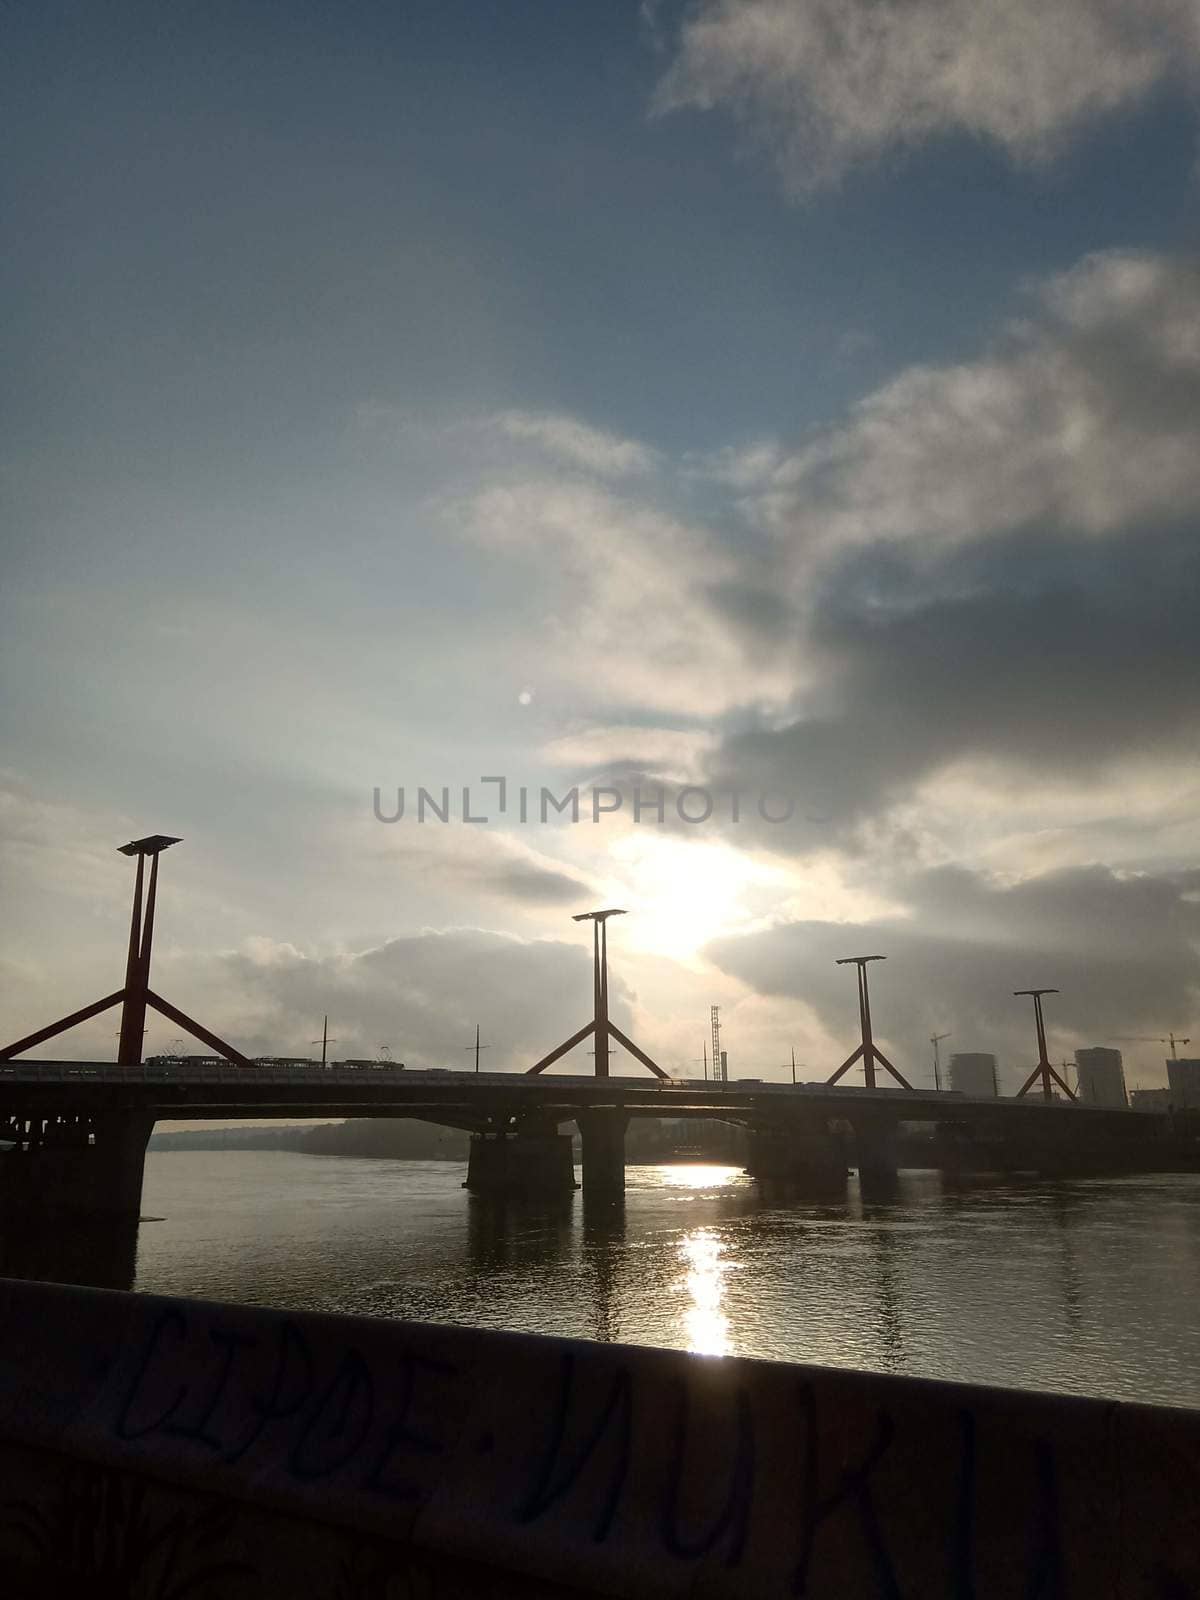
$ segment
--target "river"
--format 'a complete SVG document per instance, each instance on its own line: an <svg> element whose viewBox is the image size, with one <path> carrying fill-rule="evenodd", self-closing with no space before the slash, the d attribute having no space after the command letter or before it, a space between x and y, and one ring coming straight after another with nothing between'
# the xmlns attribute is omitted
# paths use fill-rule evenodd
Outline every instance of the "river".
<svg viewBox="0 0 1200 1600"><path fill-rule="evenodd" d="M1200 1176L1163 1176L949 1190L934 1172L905 1172L889 1201L866 1201L852 1178L842 1204L768 1204L735 1167L631 1166L624 1206L585 1207L581 1193L558 1204L499 1205L466 1196L463 1166L254 1151L149 1153L141 1225L108 1278L137 1290L565 1335L1200 1406L1200 1333L1193 1309L1200 1280ZM75 1262L42 1272L26 1258L25 1273L81 1279L100 1266L95 1243L70 1234Z"/></svg>

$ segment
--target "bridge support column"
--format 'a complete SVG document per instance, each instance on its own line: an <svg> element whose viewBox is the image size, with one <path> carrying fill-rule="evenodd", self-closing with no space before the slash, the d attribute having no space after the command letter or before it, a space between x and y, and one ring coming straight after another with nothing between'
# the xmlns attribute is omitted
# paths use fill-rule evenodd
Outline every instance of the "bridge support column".
<svg viewBox="0 0 1200 1600"><path fill-rule="evenodd" d="M834 1196L844 1192L847 1174L846 1152L841 1136L822 1129L781 1130L772 1128L751 1130L747 1172L764 1184L781 1184L797 1192L817 1196Z"/></svg>
<svg viewBox="0 0 1200 1600"><path fill-rule="evenodd" d="M572 1191L575 1187L571 1137L552 1130L510 1134L474 1134L471 1139L467 1177L464 1187L473 1193L484 1195L556 1195Z"/></svg>
<svg viewBox="0 0 1200 1600"><path fill-rule="evenodd" d="M628 1114L616 1108L603 1107L581 1112L576 1119L582 1141L582 1174L584 1194L593 1197L621 1198L625 1191L625 1167L624 1136L628 1121Z"/></svg>
<svg viewBox="0 0 1200 1600"><path fill-rule="evenodd" d="M93 1217L137 1218L140 1212L145 1153L155 1119L138 1112L112 1112L93 1115L26 1119L7 1130L21 1135L13 1148L0 1157L0 1206L7 1215L39 1216L80 1213Z"/></svg>
<svg viewBox="0 0 1200 1600"><path fill-rule="evenodd" d="M865 1122L854 1125L855 1150L861 1183L865 1185L883 1186L895 1183L898 1171L898 1141L895 1126L874 1122Z"/></svg>

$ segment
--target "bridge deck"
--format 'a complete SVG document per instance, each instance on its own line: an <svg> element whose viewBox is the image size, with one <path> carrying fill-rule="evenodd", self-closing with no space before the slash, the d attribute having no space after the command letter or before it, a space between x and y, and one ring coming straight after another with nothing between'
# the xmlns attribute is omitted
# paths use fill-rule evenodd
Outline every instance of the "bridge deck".
<svg viewBox="0 0 1200 1600"><path fill-rule="evenodd" d="M737 1080L722 1084L708 1080L556 1074L478 1073L397 1066L238 1066L218 1064L120 1066L101 1062L16 1060L0 1063L0 1116L111 1109L138 1110L160 1119L229 1117L292 1118L303 1116L413 1116L452 1121L472 1119L491 1123L533 1113L566 1121L592 1106L619 1106L633 1115L725 1117L764 1124L842 1117L849 1120L958 1122L1012 1125L1013 1119L1058 1127L1105 1126L1132 1136L1152 1136L1165 1117L1043 1099L973 1099L957 1093Z"/></svg>

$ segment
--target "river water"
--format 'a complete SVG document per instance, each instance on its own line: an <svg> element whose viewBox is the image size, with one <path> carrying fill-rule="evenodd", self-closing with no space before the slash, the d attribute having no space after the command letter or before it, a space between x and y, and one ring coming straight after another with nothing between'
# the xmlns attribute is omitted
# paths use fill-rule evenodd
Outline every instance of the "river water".
<svg viewBox="0 0 1200 1600"><path fill-rule="evenodd" d="M712 1166L631 1167L624 1206L586 1207L581 1193L558 1204L499 1205L465 1195L463 1166L269 1152L152 1152L148 1158L134 1282L138 1290L575 1336L1200 1406L1200 1332L1194 1310L1200 1279L1200 1176L1159 1176L952 1191L932 1172L905 1172L888 1201L868 1201L852 1178L841 1204L767 1204L738 1169Z"/></svg>

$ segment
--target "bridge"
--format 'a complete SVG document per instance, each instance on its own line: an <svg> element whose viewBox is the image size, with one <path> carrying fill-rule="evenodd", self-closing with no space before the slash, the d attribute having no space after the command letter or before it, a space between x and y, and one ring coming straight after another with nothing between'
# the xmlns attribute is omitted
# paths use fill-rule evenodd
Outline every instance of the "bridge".
<svg viewBox="0 0 1200 1600"><path fill-rule="evenodd" d="M392 1065L260 1066L12 1060L0 1063L0 1140L10 1147L0 1158L0 1196L27 1207L138 1213L145 1146L156 1120L407 1117L465 1130L473 1134L467 1187L477 1192L556 1192L575 1186L572 1143L562 1126L574 1123L580 1132L584 1190L614 1197L624 1191L624 1132L631 1117L715 1119L747 1129L750 1173L763 1180L786 1183L807 1194L832 1194L844 1186L848 1166L857 1166L864 1181L886 1184L898 1170L898 1136L904 1124L925 1123L936 1131L928 1146L930 1162L952 1173L999 1172L1068 1176L1200 1165L1200 1141L1182 1138L1169 1118L1053 1100L975 1099L953 1093L811 1084L663 1079L419 1070Z"/></svg>
<svg viewBox="0 0 1200 1600"><path fill-rule="evenodd" d="M759 1179L832 1195L844 1186L850 1164L866 1183L887 1183L896 1177L900 1125L925 1123L934 1130L925 1157L946 1171L1073 1175L1200 1166L1200 1136L1173 1119L1055 1099L1041 1010L1042 989L1034 993L1039 1062L1015 1100L914 1090L876 1046L872 1029L865 965L881 956L847 957L857 969L862 1042L825 1085L675 1079L610 1019L606 927L618 908L580 914L593 928L593 1018L521 1074L409 1069L395 1064L255 1062L149 988L150 964L160 855L179 840L158 834L121 847L137 863L125 983L121 989L0 1049L0 1203L28 1215L45 1209L132 1216L139 1214L145 1148L157 1119L414 1117L472 1133L466 1188L479 1193L556 1192L575 1187L572 1139L561 1127L573 1122L580 1134L584 1191L611 1198L624 1192L624 1136L630 1117L710 1118L747 1129L749 1171ZM122 1009L117 1063L21 1060L26 1051L117 1005ZM215 1059L141 1061L146 1009L153 1008L217 1052ZM547 1072L587 1038L594 1040L595 1068L590 1076ZM609 1068L614 1042L650 1073L647 1079L614 1075ZM860 1059L866 1084L857 1088L838 1081ZM878 1087L876 1062L901 1086ZM1037 1084L1041 1097L1024 1097Z"/></svg>

